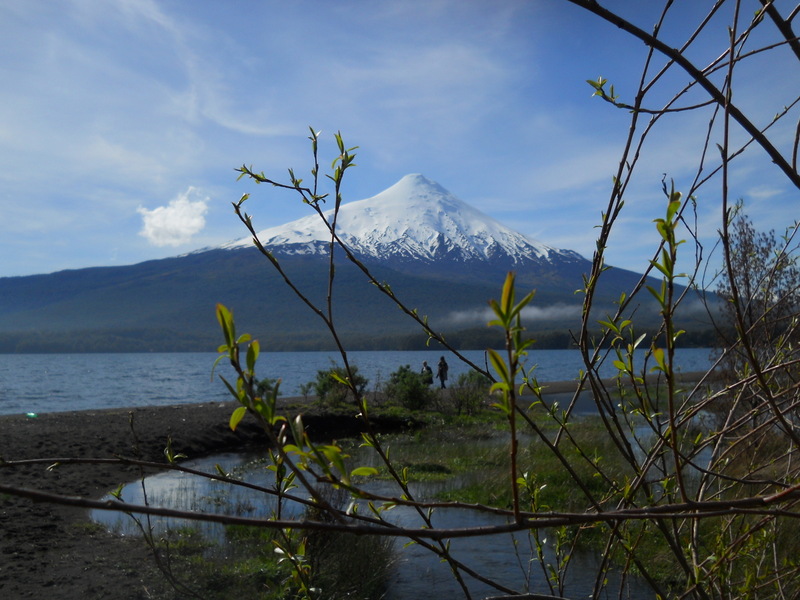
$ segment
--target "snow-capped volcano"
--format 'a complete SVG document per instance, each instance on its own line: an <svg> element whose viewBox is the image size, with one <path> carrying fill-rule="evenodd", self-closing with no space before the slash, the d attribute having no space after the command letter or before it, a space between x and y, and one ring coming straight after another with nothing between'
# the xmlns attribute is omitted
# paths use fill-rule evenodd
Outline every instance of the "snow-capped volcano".
<svg viewBox="0 0 800 600"><path fill-rule="evenodd" d="M584 259L572 251L555 249L530 239L504 226L494 219L463 202L441 186L420 174L409 174L392 186L374 197L341 205L337 222L337 234L361 258L372 258L397 262L414 261L437 262L441 260L507 262L511 265L530 262L569 262ZM293 255L326 253L330 234L317 215L313 214L289 223L258 232L259 240L270 250ZM251 246L252 240L248 238L229 244L227 248ZM332 211L328 211L325 216L332 219Z"/></svg>
<svg viewBox="0 0 800 600"><path fill-rule="evenodd" d="M151 351L200 350L215 347L220 337L212 309L219 301L232 308L254 336L269 340L271 350L304 350L333 349L329 330L297 297L295 291L322 307L331 295L328 263L329 235L317 214L260 232L259 237L280 260L282 272L275 271L253 247L249 238L221 247L207 248L185 255L124 266L86 269L18 278L0 278L0 342L14 351ZM391 284L393 294L448 333L465 332L459 343L464 348L481 348L498 341L486 335L486 301L498 295L507 272L513 269L520 290L535 290L541 329L566 331L578 324L582 301L574 295L592 264L573 251L555 249L522 236L454 197L439 185L419 175L409 175L373 198L342 205L337 224L338 232L376 279ZM419 326L400 311L340 251L335 276L338 332L362 349L409 348L408 341L420 337ZM609 268L595 294L596 309L602 314L613 310L621 292L641 284L641 274ZM652 303L652 323L660 324L659 307ZM637 313L641 323L650 310L644 307ZM286 286L285 275L298 287Z"/></svg>

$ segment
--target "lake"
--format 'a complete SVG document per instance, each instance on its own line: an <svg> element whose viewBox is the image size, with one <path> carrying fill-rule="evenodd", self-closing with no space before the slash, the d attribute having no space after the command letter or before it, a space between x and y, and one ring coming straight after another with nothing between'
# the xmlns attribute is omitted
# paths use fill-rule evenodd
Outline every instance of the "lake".
<svg viewBox="0 0 800 600"><path fill-rule="evenodd" d="M0 414L40 413L111 408L197 403L232 399L217 375L232 377L232 368L224 360L218 367L213 381L211 377L212 367L218 355L214 353L116 353L112 354L0 354ZM282 396L300 396L300 386L314 379L317 371L342 363L336 352L282 352L262 353L257 369L259 376L282 380L280 391ZM434 367L442 353L438 351L358 351L348 353L349 359L369 381L370 390L379 387L403 364L419 370L424 359ZM579 352L575 350L541 350L529 351L528 366L536 365L536 375L540 382L575 380L582 366ZM683 373L709 369L711 351L707 348L679 350L677 357L678 367ZM450 381L469 369L450 354L445 354L450 367ZM468 359L481 366L485 364L485 351L475 350L463 352ZM609 360L602 373L606 377L616 374Z"/></svg>

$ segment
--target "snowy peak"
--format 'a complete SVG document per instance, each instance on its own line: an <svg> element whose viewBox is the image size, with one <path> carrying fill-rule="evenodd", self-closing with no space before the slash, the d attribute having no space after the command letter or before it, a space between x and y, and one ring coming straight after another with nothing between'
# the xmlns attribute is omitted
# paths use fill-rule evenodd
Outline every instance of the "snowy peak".
<svg viewBox="0 0 800 600"><path fill-rule="evenodd" d="M337 222L337 234L361 257L385 260L421 260L430 262L448 259L462 261L480 260L487 261L504 260L516 264L521 262L582 259L575 252L554 249L526 237L504 226L494 219L463 202L437 183L419 174L410 174L374 197L341 205ZM326 252L330 234L317 215L313 214L283 225L261 231L258 236L266 248L284 254L313 254ZM233 243L227 247L250 246L250 238ZM332 211L327 211L326 218L332 218Z"/></svg>

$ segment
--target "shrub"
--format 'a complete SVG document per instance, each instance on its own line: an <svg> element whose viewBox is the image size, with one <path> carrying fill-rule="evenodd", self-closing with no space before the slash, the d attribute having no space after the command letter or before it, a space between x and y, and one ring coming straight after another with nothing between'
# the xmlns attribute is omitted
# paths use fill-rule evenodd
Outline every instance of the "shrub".
<svg viewBox="0 0 800 600"><path fill-rule="evenodd" d="M348 376L344 367L334 366L325 370L319 370L314 381L310 382L317 397L317 402L323 406L338 406L342 404L350 397L354 402L357 398L352 397L352 389L340 380L346 380ZM369 381L359 373L357 366L351 366L352 382L359 396L363 396Z"/></svg>
<svg viewBox="0 0 800 600"><path fill-rule="evenodd" d="M299 391L303 396L304 400L307 400L309 395L314 389L314 382L307 382L299 386Z"/></svg>
<svg viewBox="0 0 800 600"><path fill-rule="evenodd" d="M471 415L479 409L481 405L488 395L488 392L491 382L485 375L477 371L471 370L467 372L460 374L456 380L455 385L449 389L449 394L452 405L458 415L465 414Z"/></svg>
<svg viewBox="0 0 800 600"><path fill-rule="evenodd" d="M272 395L272 393L277 393L280 380L269 378L264 378L259 381L256 388L256 395L263 398Z"/></svg>
<svg viewBox="0 0 800 600"><path fill-rule="evenodd" d="M390 569L395 556L395 546L393 538L382 536L364 536L338 531L312 530L307 533L306 550L310 568L311 578L314 588L320 590L322 598L380 598L385 595ZM326 488L323 493L326 500L333 506L340 510L344 510L351 500L348 493L341 489ZM307 514L308 519L326 522L335 522L327 512L311 508Z"/></svg>
<svg viewBox="0 0 800 600"><path fill-rule="evenodd" d="M410 410L418 410L431 405L437 398L435 393L424 380L422 374L413 371L409 365L404 365L390 375L386 388L386 395L389 400L400 404Z"/></svg>

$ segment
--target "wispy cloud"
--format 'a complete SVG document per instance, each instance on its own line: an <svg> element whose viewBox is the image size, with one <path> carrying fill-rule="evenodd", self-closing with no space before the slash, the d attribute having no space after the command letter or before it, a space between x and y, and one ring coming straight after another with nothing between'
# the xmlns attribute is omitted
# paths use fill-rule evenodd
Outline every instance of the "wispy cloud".
<svg viewBox="0 0 800 600"><path fill-rule="evenodd" d="M568 319L580 316L581 312L581 305L576 305L555 304L550 306L541 307L531 306L524 308L521 313L522 321L531 322L550 321L562 319ZM496 317L489 307L470 310L452 312L445 318L446 322L459 326L478 325L484 325Z"/></svg>
<svg viewBox="0 0 800 600"><path fill-rule="evenodd" d="M186 191L170 201L167 205L150 210L139 206L137 210L142 217L143 225L140 235L144 237L152 244L158 246L179 246L187 243L205 227L205 215L208 210L209 198L201 196L196 188L190 187Z"/></svg>

